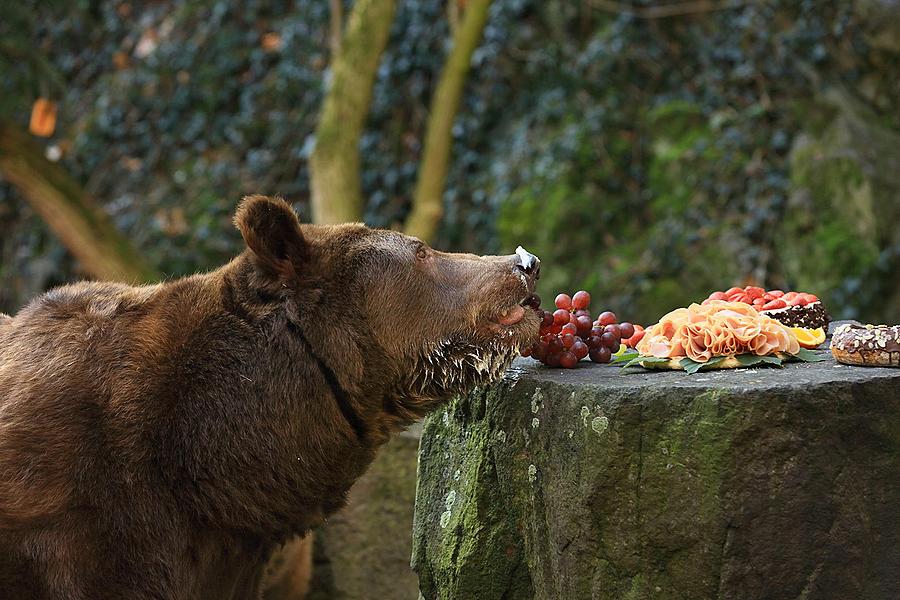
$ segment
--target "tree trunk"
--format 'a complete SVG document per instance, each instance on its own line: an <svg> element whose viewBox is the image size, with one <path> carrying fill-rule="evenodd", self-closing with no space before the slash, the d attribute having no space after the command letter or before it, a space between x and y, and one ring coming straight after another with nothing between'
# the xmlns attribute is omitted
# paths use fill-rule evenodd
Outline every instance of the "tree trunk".
<svg viewBox="0 0 900 600"><path fill-rule="evenodd" d="M337 53L331 62L331 80L316 130L316 144L310 160L313 217L316 223L335 223L361 220L364 208L361 190L359 140L369 109L374 82L380 57L386 45L395 10L395 0L357 0L353 7Z"/></svg>
<svg viewBox="0 0 900 600"><path fill-rule="evenodd" d="M443 215L443 193L449 164L452 141L452 126L459 108L473 53L480 41L487 19L491 0L468 0L463 16L454 36L454 44L445 64L432 100L427 125L425 144L413 201L413 206L404 227L406 233L428 241L433 239Z"/></svg>
<svg viewBox="0 0 900 600"><path fill-rule="evenodd" d="M134 249L128 240L119 233L105 214L69 175L58 165L47 160L41 149L25 131L9 123L0 123L0 174L18 190L67 248L80 262L84 270L96 278L129 282L143 282L157 278L157 274Z"/></svg>

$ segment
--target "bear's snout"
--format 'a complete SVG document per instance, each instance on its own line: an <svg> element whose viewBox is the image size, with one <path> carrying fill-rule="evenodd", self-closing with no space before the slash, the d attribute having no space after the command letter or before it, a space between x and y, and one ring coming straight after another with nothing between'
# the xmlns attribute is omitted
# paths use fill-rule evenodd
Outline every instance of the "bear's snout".
<svg viewBox="0 0 900 600"><path fill-rule="evenodd" d="M516 254L518 261L515 266L515 267L534 279L539 279L540 269L540 259L526 250L521 245L516 248Z"/></svg>

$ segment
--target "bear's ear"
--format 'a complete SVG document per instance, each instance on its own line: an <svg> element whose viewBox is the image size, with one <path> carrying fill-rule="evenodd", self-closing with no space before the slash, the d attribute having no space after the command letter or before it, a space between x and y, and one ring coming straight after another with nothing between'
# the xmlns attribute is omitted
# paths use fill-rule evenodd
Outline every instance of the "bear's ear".
<svg viewBox="0 0 900 600"><path fill-rule="evenodd" d="M248 247L253 253L257 266L269 274L284 280L296 278L306 255L307 247L300 227L300 223L293 209L282 198L272 198L260 195L252 195L244 198L237 209L234 221Z"/></svg>

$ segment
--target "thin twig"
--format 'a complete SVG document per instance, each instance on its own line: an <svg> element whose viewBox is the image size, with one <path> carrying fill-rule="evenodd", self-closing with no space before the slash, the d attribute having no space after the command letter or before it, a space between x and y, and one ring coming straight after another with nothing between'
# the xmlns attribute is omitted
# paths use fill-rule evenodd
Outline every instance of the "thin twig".
<svg viewBox="0 0 900 600"><path fill-rule="evenodd" d="M591 4L596 8L610 12L646 19L655 19L716 11L734 8L746 3L746 0L721 2L712 0L688 0L672 4L648 6L635 6L613 0L591 0Z"/></svg>

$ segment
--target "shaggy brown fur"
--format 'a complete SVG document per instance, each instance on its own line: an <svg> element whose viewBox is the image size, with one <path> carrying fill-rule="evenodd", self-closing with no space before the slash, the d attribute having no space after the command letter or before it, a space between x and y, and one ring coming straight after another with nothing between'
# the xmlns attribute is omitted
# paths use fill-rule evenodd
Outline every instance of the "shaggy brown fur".
<svg viewBox="0 0 900 600"><path fill-rule="evenodd" d="M507 326L532 288L536 269L526 273L517 256L483 257L436 252L413 238L360 225L302 226L284 201L258 196L244 200L235 219L249 249L218 271L145 287L86 282L55 289L34 300L13 318L0 318L0 590L6 599L199 598L256 598L267 559L280 543L319 524L345 502L345 494L389 436L438 406L447 396L499 377L517 352L537 331L537 316L528 309L519 322Z"/></svg>

